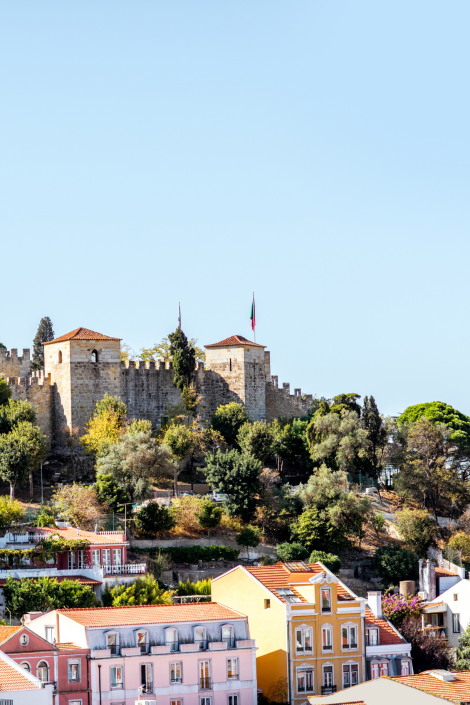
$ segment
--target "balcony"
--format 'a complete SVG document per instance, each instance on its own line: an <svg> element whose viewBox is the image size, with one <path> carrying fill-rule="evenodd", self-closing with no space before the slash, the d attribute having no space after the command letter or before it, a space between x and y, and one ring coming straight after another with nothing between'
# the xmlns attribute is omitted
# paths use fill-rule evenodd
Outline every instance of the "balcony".
<svg viewBox="0 0 470 705"><path fill-rule="evenodd" d="M336 693L337 689L337 685L323 685L325 686L321 686L321 695L327 695L331 694Z"/></svg>
<svg viewBox="0 0 470 705"><path fill-rule="evenodd" d="M175 652L179 651L179 642L167 642L166 645L167 649L171 652Z"/></svg>
<svg viewBox="0 0 470 705"><path fill-rule="evenodd" d="M206 638L201 640L195 640L195 642L194 642L197 646L199 650L207 650L208 646Z"/></svg>
<svg viewBox="0 0 470 705"><path fill-rule="evenodd" d="M120 646L116 644L112 645L108 645L108 648L111 656L115 656L120 655Z"/></svg>
<svg viewBox="0 0 470 705"><path fill-rule="evenodd" d="M138 645L140 649L140 653L143 654L149 653L150 649L150 648L148 643L142 643Z"/></svg>
<svg viewBox="0 0 470 705"><path fill-rule="evenodd" d="M117 575L140 574L146 574L146 563L143 564L133 564L111 565L103 565L102 567L103 575Z"/></svg>
<svg viewBox="0 0 470 705"><path fill-rule="evenodd" d="M210 677L203 677L199 679L199 691L210 690L212 690L212 681Z"/></svg>
<svg viewBox="0 0 470 705"><path fill-rule="evenodd" d="M224 639L222 640L224 644L225 643L227 649L231 649L235 648L235 639L233 638L228 638L230 639Z"/></svg>
<svg viewBox="0 0 470 705"><path fill-rule="evenodd" d="M116 681L111 681L111 685L110 683L111 689L122 689L123 687L123 681L118 682Z"/></svg>
<svg viewBox="0 0 470 705"><path fill-rule="evenodd" d="M149 694L153 693L153 683L149 681L147 681L147 682L141 685L139 689L142 694Z"/></svg>

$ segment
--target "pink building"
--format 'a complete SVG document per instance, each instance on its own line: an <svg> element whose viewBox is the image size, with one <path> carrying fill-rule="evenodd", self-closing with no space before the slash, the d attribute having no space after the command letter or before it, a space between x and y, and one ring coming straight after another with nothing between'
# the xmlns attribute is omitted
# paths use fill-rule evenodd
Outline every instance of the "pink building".
<svg viewBox="0 0 470 705"><path fill-rule="evenodd" d="M255 642L251 640L246 616L217 603L207 602L194 604L72 609L60 609L37 618L28 627L44 639L49 625L56 624L58 642L70 642L84 649L90 649L90 685L92 698L90 704L109 703L116 705L134 705L139 696L146 701L160 705L257 705L256 658Z"/></svg>

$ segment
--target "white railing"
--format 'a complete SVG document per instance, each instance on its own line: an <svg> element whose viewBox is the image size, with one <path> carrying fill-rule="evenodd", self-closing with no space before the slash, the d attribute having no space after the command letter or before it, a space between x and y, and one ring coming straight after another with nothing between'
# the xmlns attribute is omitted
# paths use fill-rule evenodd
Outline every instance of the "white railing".
<svg viewBox="0 0 470 705"><path fill-rule="evenodd" d="M6 535L7 543L35 543L43 539L47 538L48 534L39 532L20 533L9 533Z"/></svg>
<svg viewBox="0 0 470 705"><path fill-rule="evenodd" d="M112 575L135 574L145 574L146 570L146 563L142 564L133 564L113 565L109 566L105 565L102 566L103 574L106 575Z"/></svg>
<svg viewBox="0 0 470 705"><path fill-rule="evenodd" d="M124 530L112 530L108 531L98 531L94 533L97 535L116 535L123 534L124 532Z"/></svg>

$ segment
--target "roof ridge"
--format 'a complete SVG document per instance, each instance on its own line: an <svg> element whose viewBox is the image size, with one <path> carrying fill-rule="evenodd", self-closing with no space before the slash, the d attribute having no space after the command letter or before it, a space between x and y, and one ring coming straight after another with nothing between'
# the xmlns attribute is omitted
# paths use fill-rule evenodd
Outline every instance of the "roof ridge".
<svg viewBox="0 0 470 705"><path fill-rule="evenodd" d="M57 612L72 611L97 611L114 610L147 608L168 607L194 607L194 605L210 605L217 606L222 603L208 601L206 602L195 603L167 604L158 604L136 605L98 606L100 607L82 607L60 608L56 610Z"/></svg>

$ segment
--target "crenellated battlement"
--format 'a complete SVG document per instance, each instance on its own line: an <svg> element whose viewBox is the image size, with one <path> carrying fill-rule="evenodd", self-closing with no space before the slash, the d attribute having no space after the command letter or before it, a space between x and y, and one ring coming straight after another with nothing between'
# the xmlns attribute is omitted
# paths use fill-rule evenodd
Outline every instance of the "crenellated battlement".
<svg viewBox="0 0 470 705"><path fill-rule="evenodd" d="M266 417L269 422L278 417L291 417L306 414L312 405L314 395L310 394L302 395L301 388L295 388L293 396L290 392L290 383L283 383L282 388L279 388L278 375L273 375L266 385Z"/></svg>
<svg viewBox="0 0 470 705"><path fill-rule="evenodd" d="M28 375L31 368L30 349L21 349L18 355L18 349L11 349L6 352L2 349L0 352L0 374L6 377L10 376L12 377L16 376L21 377Z"/></svg>
<svg viewBox="0 0 470 705"><path fill-rule="evenodd" d="M37 422L43 432L50 438L52 434L52 409L53 387L50 373L46 374L43 370L30 373L26 376L12 376L6 377L6 381L10 388L11 394L13 400L28 400L33 405L37 415Z"/></svg>

